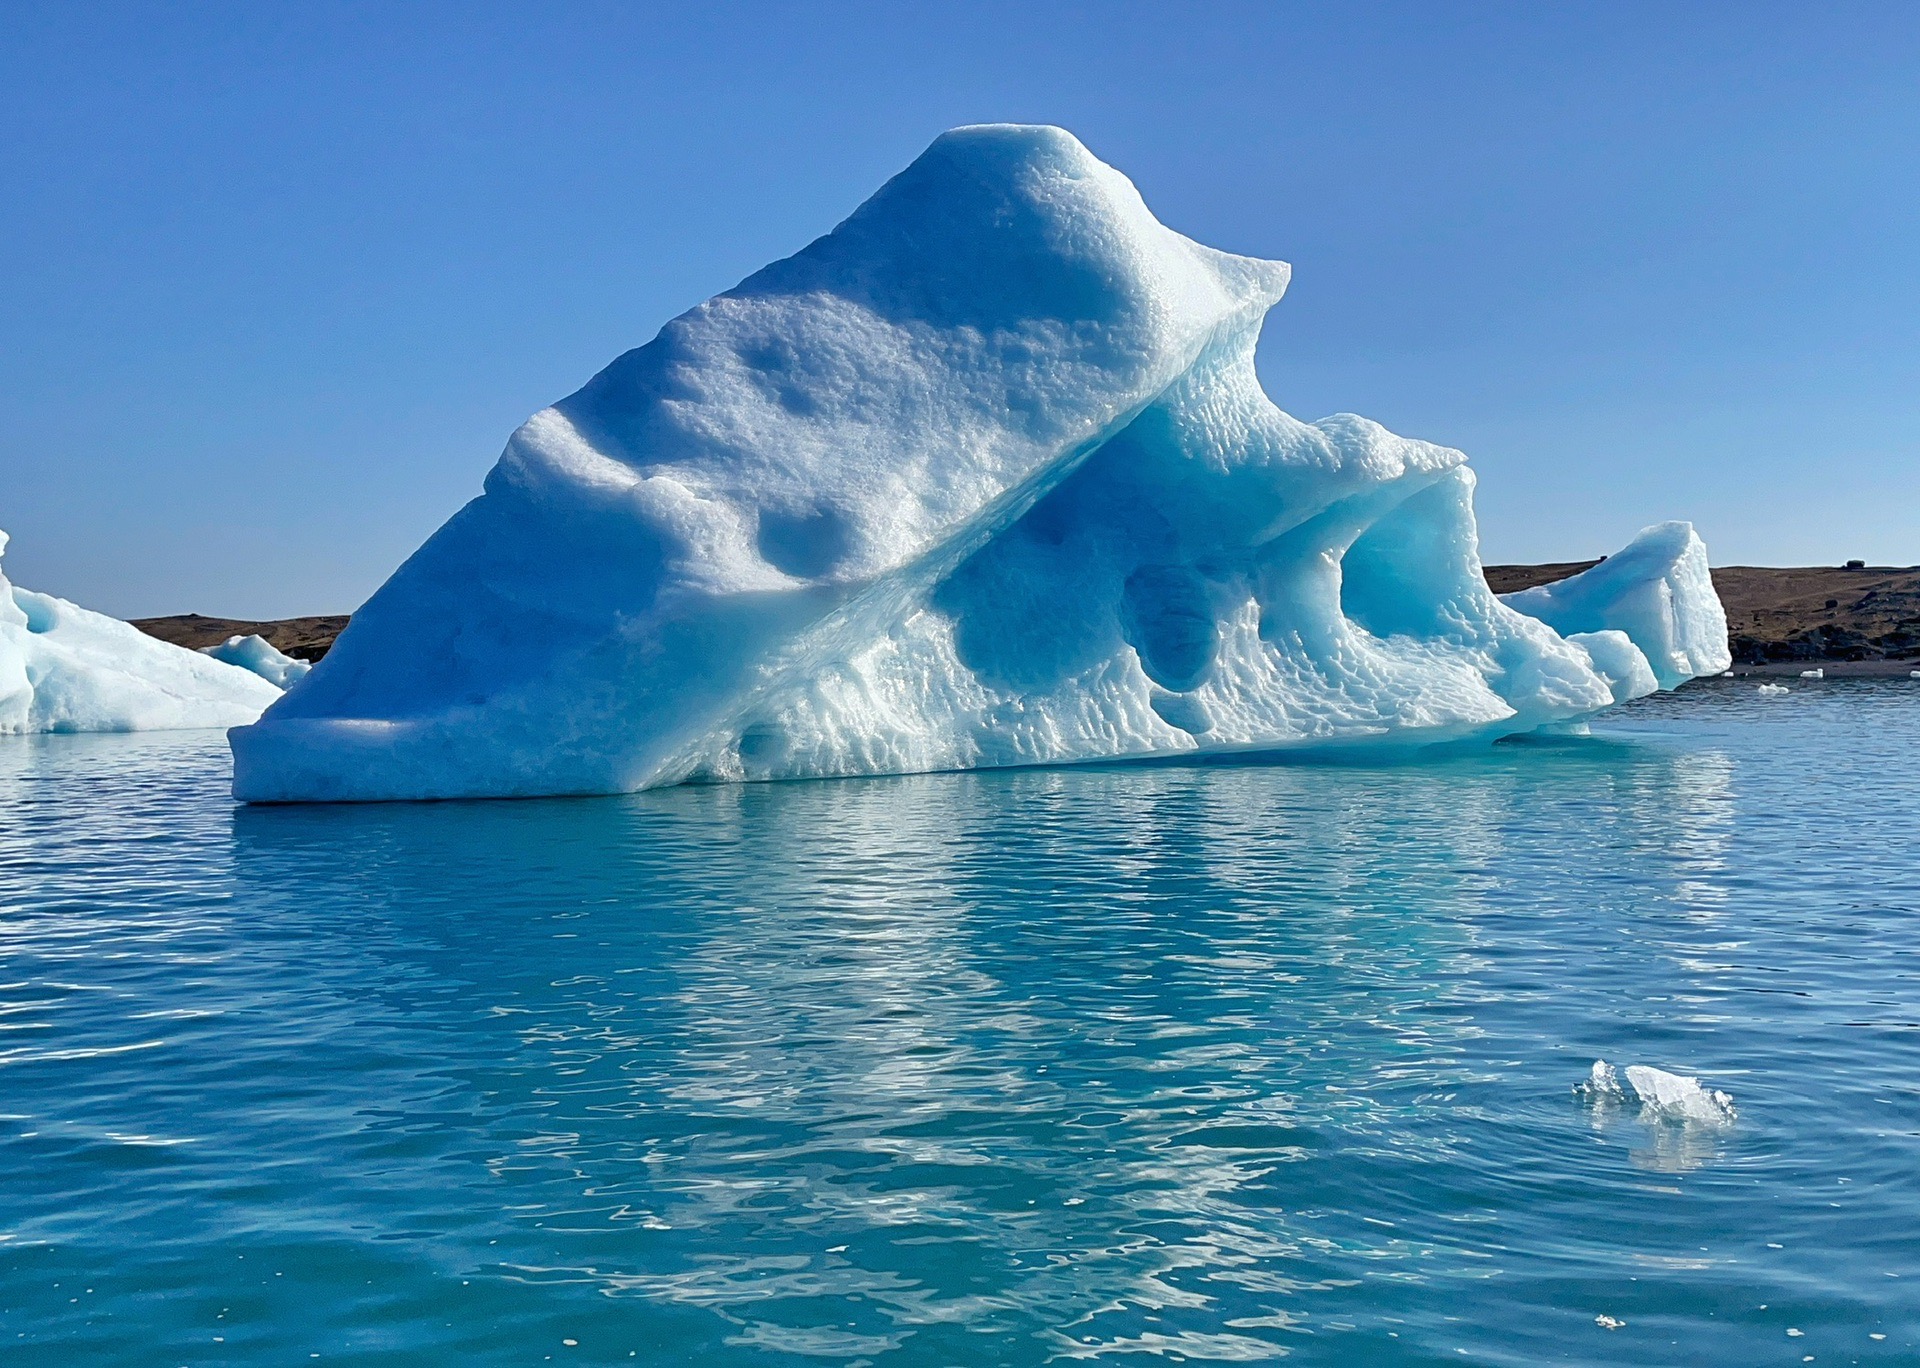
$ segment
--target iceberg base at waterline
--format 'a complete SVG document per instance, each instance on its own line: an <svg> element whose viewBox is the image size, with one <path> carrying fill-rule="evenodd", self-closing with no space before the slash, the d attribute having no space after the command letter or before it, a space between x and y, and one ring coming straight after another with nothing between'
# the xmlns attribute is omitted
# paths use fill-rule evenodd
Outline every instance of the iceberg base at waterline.
<svg viewBox="0 0 1920 1368"><path fill-rule="evenodd" d="M63 732L109 732L227 727L252 722L282 691L257 674L146 635L132 625L54 597L15 587L0 573L0 734ZM0 531L0 552L8 537Z"/></svg>
<svg viewBox="0 0 1920 1368"><path fill-rule="evenodd" d="M1158 224L1131 183L1060 129L992 125L948 132L830 234L681 317L515 433L484 487L365 604L315 671L256 725L234 730L235 795L255 802L609 793L672 783L854 775L1292 748L1417 747L1558 725L1728 663L1724 620L1692 528L1667 523L1553 597L1497 599L1482 576L1465 455L1345 414L1306 424L1277 409L1254 378L1253 354L1263 316L1287 288L1289 266L1210 250Z"/></svg>

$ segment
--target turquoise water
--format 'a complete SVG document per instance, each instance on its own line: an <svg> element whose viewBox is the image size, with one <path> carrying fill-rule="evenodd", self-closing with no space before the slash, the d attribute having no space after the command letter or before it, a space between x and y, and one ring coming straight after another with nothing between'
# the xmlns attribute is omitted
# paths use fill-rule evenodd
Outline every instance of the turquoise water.
<svg viewBox="0 0 1920 1368"><path fill-rule="evenodd" d="M0 1360L23 1364L1034 1363L1103 1358L1348 1364L1915 1363L1920 1338L1920 683L1803 684L1778 700L1721 680L1623 710L1600 737L1396 768L1255 765L1052 770L662 791L624 799L239 811L217 734L0 739ZM1659 1121L1573 1095L1596 1057L1694 1074L1737 1099L1732 1123Z"/></svg>

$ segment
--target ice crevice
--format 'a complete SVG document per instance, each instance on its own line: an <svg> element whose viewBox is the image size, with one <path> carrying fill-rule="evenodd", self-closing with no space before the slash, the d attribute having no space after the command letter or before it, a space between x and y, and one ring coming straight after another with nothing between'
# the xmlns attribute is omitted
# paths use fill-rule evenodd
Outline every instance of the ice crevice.
<svg viewBox="0 0 1920 1368"><path fill-rule="evenodd" d="M435 534L358 613L327 657L257 724L233 731L236 795L263 802L616 792L688 780L758 780L1261 750L1421 747L1556 725L1727 664L1724 623L1697 536L1669 523L1553 593L1494 597L1481 574L1466 457L1349 414L1303 423L1273 405L1253 374L1260 321L1286 290L1290 267L1208 249L1157 223L1131 183L1059 129L998 125L949 132L830 234L681 317L515 433L478 497Z"/></svg>

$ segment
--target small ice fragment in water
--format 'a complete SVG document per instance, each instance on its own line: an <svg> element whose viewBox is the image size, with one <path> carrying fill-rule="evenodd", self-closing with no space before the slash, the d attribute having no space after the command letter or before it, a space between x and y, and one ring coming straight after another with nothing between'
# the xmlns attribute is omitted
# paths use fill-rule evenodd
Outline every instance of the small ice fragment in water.
<svg viewBox="0 0 1920 1368"><path fill-rule="evenodd" d="M1787 686L1768 683L1761 683L1757 689L1757 693L1764 696L1771 695L1785 695L1791 691Z"/></svg>
<svg viewBox="0 0 1920 1368"><path fill-rule="evenodd" d="M233 635L219 645L199 648L199 653L252 672L283 690L302 679L312 668L309 662L293 658L281 652L260 635Z"/></svg>
<svg viewBox="0 0 1920 1368"><path fill-rule="evenodd" d="M1605 1314L1595 1316L1595 1323L1606 1330L1616 1330L1623 1327L1627 1322Z"/></svg>
<svg viewBox="0 0 1920 1368"><path fill-rule="evenodd" d="M1574 1091L1578 1095L1593 1100L1618 1099L1624 1096L1616 1070L1604 1060L1598 1060L1593 1064L1588 1080L1575 1085Z"/></svg>
<svg viewBox="0 0 1920 1368"><path fill-rule="evenodd" d="M1625 1069L1627 1081L1645 1107L1675 1118L1718 1122L1733 1119L1735 1112L1731 1095L1721 1091L1703 1088L1697 1079L1670 1073L1646 1066L1634 1065Z"/></svg>
<svg viewBox="0 0 1920 1368"><path fill-rule="evenodd" d="M1803 679L1824 679L1824 672L1823 667L1801 671L1799 677Z"/></svg>
<svg viewBox="0 0 1920 1368"><path fill-rule="evenodd" d="M1704 1121L1722 1123L1733 1119L1736 1114L1731 1094L1702 1087L1697 1079L1642 1065L1630 1065L1624 1069L1626 1087L1622 1087L1621 1071L1602 1059L1594 1061L1587 1079L1574 1086L1573 1093L1589 1102L1603 1105L1617 1103L1625 1099L1628 1086L1643 1106L1643 1118Z"/></svg>

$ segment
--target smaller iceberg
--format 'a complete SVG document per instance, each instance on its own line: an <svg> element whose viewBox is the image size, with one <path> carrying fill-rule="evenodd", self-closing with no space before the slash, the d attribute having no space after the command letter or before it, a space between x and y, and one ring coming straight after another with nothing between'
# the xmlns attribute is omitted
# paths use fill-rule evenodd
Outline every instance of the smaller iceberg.
<svg viewBox="0 0 1920 1368"><path fill-rule="evenodd" d="M1570 639L1615 630L1623 633L1644 657L1660 689L1672 689L1691 678L1723 672L1730 663L1726 616L1711 579L1705 545L1688 522L1671 521L1644 528L1628 546L1589 569L1567 579L1501 596L1503 604L1544 623Z"/></svg>
<svg viewBox="0 0 1920 1368"><path fill-rule="evenodd" d="M312 668L311 664L284 654L258 634L230 636L224 643L199 649L201 654L252 672L284 691L303 678Z"/></svg>
<svg viewBox="0 0 1920 1368"><path fill-rule="evenodd" d="M0 734L156 730L227 727L252 723L282 691L256 673L148 636L131 625L58 598L14 587L0 572ZM0 554L9 539L0 531Z"/></svg>

